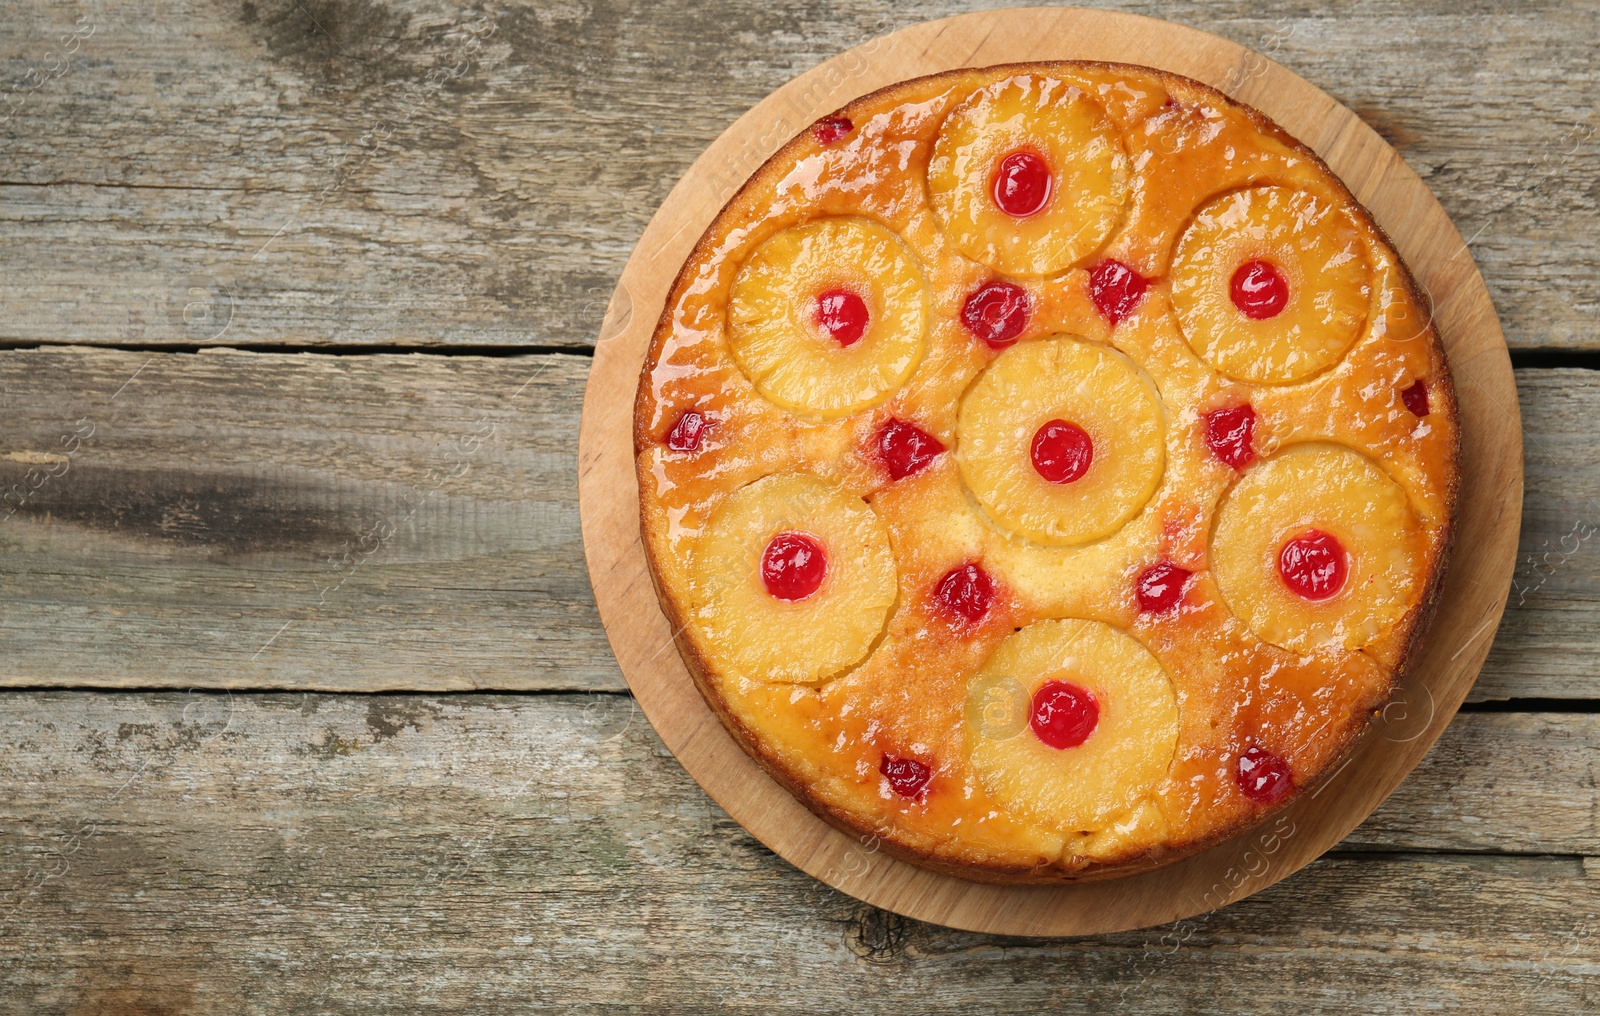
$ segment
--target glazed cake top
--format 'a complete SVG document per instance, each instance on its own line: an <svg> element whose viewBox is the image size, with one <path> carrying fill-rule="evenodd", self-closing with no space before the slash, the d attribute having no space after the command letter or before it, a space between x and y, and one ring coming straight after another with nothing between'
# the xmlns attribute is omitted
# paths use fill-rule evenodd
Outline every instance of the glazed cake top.
<svg viewBox="0 0 1600 1016"><path fill-rule="evenodd" d="M820 814L918 862L972 876L1035 879L1150 865L1220 837L1292 798L1330 769L1386 698L1419 634L1442 564L1455 497L1457 437L1449 370L1421 299L1389 241L1321 161L1261 116L1190 80L1122 65L1046 64L962 71L903 83L854 102L782 148L723 209L688 259L668 299L638 391L635 438L645 541L662 601L702 691L747 750Z"/></svg>

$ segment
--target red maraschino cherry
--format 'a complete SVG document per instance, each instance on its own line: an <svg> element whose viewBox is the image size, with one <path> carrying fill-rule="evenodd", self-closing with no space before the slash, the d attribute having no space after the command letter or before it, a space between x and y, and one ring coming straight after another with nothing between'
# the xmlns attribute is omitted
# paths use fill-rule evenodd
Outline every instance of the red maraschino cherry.
<svg viewBox="0 0 1600 1016"><path fill-rule="evenodd" d="M1246 403L1239 406L1216 410L1204 415L1204 442L1219 460L1236 470L1241 470L1254 459L1253 440L1256 418L1252 405Z"/></svg>
<svg viewBox="0 0 1600 1016"><path fill-rule="evenodd" d="M1325 531L1312 529L1285 542L1278 555L1278 570L1283 581L1288 588L1305 599L1316 601L1325 600L1337 594L1345 585L1348 568L1348 554L1338 539Z"/></svg>
<svg viewBox="0 0 1600 1016"><path fill-rule="evenodd" d="M1026 291L1018 285L1000 280L993 280L984 284L965 300L961 313L961 320L969 331L992 348L1001 349L1013 344L1026 328L1031 310L1031 301Z"/></svg>
<svg viewBox="0 0 1600 1016"><path fill-rule="evenodd" d="M995 204L1003 211L1016 218L1025 218L1041 211L1049 203L1053 188L1053 178L1048 165L1042 157L1035 152L1020 150L1009 154L1000 161L991 183L992 196Z"/></svg>
<svg viewBox="0 0 1600 1016"><path fill-rule="evenodd" d="M1089 434L1075 423L1055 419L1047 422L1036 431L1030 447L1030 458L1037 473L1051 484L1066 484L1076 481L1088 472L1094 457L1093 443Z"/></svg>
<svg viewBox="0 0 1600 1016"><path fill-rule="evenodd" d="M1168 561L1160 561L1143 570L1136 580L1135 591L1140 611L1146 613L1160 613L1171 609L1182 600L1191 572Z"/></svg>
<svg viewBox="0 0 1600 1016"><path fill-rule="evenodd" d="M850 134L854 128L853 122L849 118L841 116L830 116L816 122L812 128L812 135L818 143L824 146L833 145Z"/></svg>
<svg viewBox="0 0 1600 1016"><path fill-rule="evenodd" d="M1420 418L1429 415L1430 409L1428 390L1425 382L1419 379L1401 392L1402 402L1413 415Z"/></svg>
<svg viewBox="0 0 1600 1016"><path fill-rule="evenodd" d="M849 347L862 338L869 324L869 312L865 302L857 293L843 289L833 289L817 295L814 317L816 324L829 334L842 347Z"/></svg>
<svg viewBox="0 0 1600 1016"><path fill-rule="evenodd" d="M666 445L674 451L691 452L698 450L702 437L710 424L700 412L693 410L686 410L678 418L669 430L665 438Z"/></svg>
<svg viewBox="0 0 1600 1016"><path fill-rule="evenodd" d="M1089 290L1092 300L1103 317L1114 327L1133 313L1143 298L1150 281L1127 265L1115 260L1108 259L1097 264L1089 272Z"/></svg>
<svg viewBox="0 0 1600 1016"><path fill-rule="evenodd" d="M810 535L797 532L783 532L772 538L761 557L761 576L768 592L776 598L791 602L806 599L820 588L827 571L826 555L820 542Z"/></svg>
<svg viewBox="0 0 1600 1016"><path fill-rule="evenodd" d="M904 798L914 798L920 796L925 790L931 778L932 770L930 766L913 758L902 758L885 755L880 764L880 773L885 777L894 793Z"/></svg>
<svg viewBox="0 0 1600 1016"><path fill-rule="evenodd" d="M938 439L914 424L901 420L891 418L878 430L875 441L879 459L884 465L892 480L897 481L922 470L947 448Z"/></svg>
<svg viewBox="0 0 1600 1016"><path fill-rule="evenodd" d="M1062 750L1080 745L1092 735L1098 724L1099 704L1091 692L1070 682L1052 680L1044 683L1032 697L1029 725L1040 741L1050 747Z"/></svg>
<svg viewBox="0 0 1600 1016"><path fill-rule="evenodd" d="M1257 746L1250 746L1238 757L1236 779L1242 793L1256 803L1271 804L1281 800L1289 794L1293 787L1292 776L1287 762L1282 758Z"/></svg>
<svg viewBox="0 0 1600 1016"><path fill-rule="evenodd" d="M944 575L935 588L934 601L947 616L968 624L976 624L986 616L994 598L994 583L990 576L977 563L969 562L953 569Z"/></svg>
<svg viewBox="0 0 1600 1016"><path fill-rule="evenodd" d="M1230 298L1240 313L1253 320L1271 319L1282 311L1289 301L1289 286L1281 271L1268 261L1252 260L1241 264L1232 277L1230 285Z"/></svg>

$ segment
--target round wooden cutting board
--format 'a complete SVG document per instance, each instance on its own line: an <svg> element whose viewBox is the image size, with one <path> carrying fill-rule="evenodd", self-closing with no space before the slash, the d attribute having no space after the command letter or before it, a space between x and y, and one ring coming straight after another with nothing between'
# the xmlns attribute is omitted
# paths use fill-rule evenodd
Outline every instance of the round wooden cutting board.
<svg viewBox="0 0 1600 1016"><path fill-rule="evenodd" d="M841 54L783 86L740 118L697 159L646 228L612 296L588 381L580 432L580 507L588 567L601 617L636 700L682 765L729 814L776 853L840 891L904 915L964 929L1015 935L1074 935L1124 930L1194 916L1261 890L1304 866L1346 836L1400 783L1435 741L1474 683L1503 610L1515 562L1522 491L1521 427L1509 357L1489 296L1460 235L1422 181L1369 126L1315 86L1251 50L1204 32L1139 16L1077 9L1014 9L968 15L909 27ZM1386 230L1430 297L1454 375L1463 430L1461 500L1455 549L1427 647L1396 697L1346 764L1309 795L1255 829L1163 869L1116 879L1048 887L985 885L932 873L898 861L815 817L742 752L703 701L679 657L652 586L641 538L631 438L632 403L648 345L673 279L700 235L742 182L781 145L817 118L861 95L901 80L957 68L1054 59L1119 61L1167 70L1203 81L1262 111L1320 154Z"/></svg>

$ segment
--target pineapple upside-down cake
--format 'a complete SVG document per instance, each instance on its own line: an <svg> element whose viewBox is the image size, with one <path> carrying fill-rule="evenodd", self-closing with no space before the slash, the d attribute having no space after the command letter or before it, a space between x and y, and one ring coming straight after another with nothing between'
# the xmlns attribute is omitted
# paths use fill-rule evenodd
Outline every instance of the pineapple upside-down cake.
<svg viewBox="0 0 1600 1016"><path fill-rule="evenodd" d="M1458 432L1452 383L1439 339L1407 268L1372 219L1318 157L1260 114L1192 80L1125 64L1049 63L953 72L895 84L818 121L776 153L723 208L681 269L655 333L636 399L635 441L644 541L662 604L701 692L746 751L818 814L917 864L978 880L1043 881L1131 872L1177 858L1257 821L1330 774L1385 703L1418 647L1444 563L1456 494Z"/></svg>

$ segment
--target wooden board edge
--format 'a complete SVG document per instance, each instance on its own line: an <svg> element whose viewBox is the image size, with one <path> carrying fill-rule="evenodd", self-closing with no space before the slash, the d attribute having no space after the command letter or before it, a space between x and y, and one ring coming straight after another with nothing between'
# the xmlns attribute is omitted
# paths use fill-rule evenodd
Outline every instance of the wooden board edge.
<svg viewBox="0 0 1600 1016"><path fill-rule="evenodd" d="M682 764L727 812L778 854L841 891L902 914L972 931L1027 935L1087 934L1124 930L1192 916L1259 891L1292 873L1342 839L1394 789L1438 737L1472 686L1504 609L1514 566L1522 490L1521 432L1509 356L1488 293L1459 233L1423 183L1373 129L1322 91L1266 57L1208 33L1136 15L1065 8L1028 8L964 15L909 27L841 54L784 85L741 117L694 162L648 226L619 283L595 353L580 428L579 495L586 557L608 637L642 709ZM905 865L825 825L761 772L720 728L683 670L642 562L631 446L631 396L667 286L695 240L739 182L804 125L856 95L895 81L941 70L1026 60L1077 58L1141 63L1197 78L1261 109L1329 161L1392 236L1433 303L1462 399L1464 493L1457 552L1443 588L1439 618L1397 701L1411 706L1397 722L1390 712L1341 769L1276 820L1167 868L1118 880L1059 887L998 887L966 882ZM1372 163L1360 174L1346 169L1364 158Z"/></svg>

